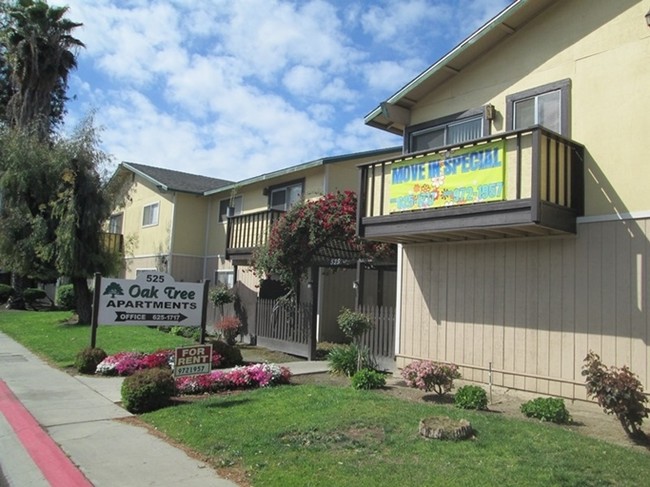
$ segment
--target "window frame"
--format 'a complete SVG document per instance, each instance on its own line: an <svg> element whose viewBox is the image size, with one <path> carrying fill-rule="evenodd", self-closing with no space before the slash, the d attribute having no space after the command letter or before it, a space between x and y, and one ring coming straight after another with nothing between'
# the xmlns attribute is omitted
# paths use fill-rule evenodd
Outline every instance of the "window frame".
<svg viewBox="0 0 650 487"><path fill-rule="evenodd" d="M121 212L113 214L109 217L108 226L108 233L123 234L124 217L124 212ZM114 230L118 230L115 226L115 222L119 220L119 232Z"/></svg>
<svg viewBox="0 0 650 487"><path fill-rule="evenodd" d="M272 206L272 197L274 192L284 188L286 192L286 190L291 187L300 185L300 197L299 201L304 201L305 183L305 178L302 179L294 180L279 184L274 185L268 187L268 196L267 205L269 210L287 211L291 207L285 202L285 208L281 210Z"/></svg>
<svg viewBox="0 0 650 487"><path fill-rule="evenodd" d="M515 103L549 93L555 91L560 91L560 129L559 134L570 138L571 95L571 79L565 79L543 85L506 96L506 126L509 131L514 130L515 112Z"/></svg>
<svg viewBox="0 0 650 487"><path fill-rule="evenodd" d="M231 200L235 202L234 211L233 216L241 215L243 212L243 195L239 195L227 198L219 200L218 219L218 223L223 223L227 222L227 208L229 208ZM222 212L222 207L225 202L226 212ZM237 202L240 202L238 207Z"/></svg>
<svg viewBox="0 0 650 487"><path fill-rule="evenodd" d="M231 289L234 287L235 281L235 269L216 269L214 272L214 285L218 285L222 284L226 286L226 288ZM218 277L219 275L228 276L226 283L222 282ZM228 283L232 282L232 284Z"/></svg>
<svg viewBox="0 0 650 487"><path fill-rule="evenodd" d="M441 128L446 128L450 126L466 120L480 118L482 122L482 138L491 135L491 127L490 118L488 118L488 110L486 105L481 107L470 109L462 112L458 112L450 115L407 127L405 131L403 143L407 153L415 152L413 149L414 146L413 141L414 136ZM435 148L423 149L416 152L431 150L435 150ZM443 147L450 144L446 143L438 147Z"/></svg>
<svg viewBox="0 0 650 487"><path fill-rule="evenodd" d="M143 206L142 217L142 228L155 226L159 224L160 216L160 201L154 202ZM157 207L157 210L155 214L156 217L155 220L150 223L145 223L146 209L152 207Z"/></svg>

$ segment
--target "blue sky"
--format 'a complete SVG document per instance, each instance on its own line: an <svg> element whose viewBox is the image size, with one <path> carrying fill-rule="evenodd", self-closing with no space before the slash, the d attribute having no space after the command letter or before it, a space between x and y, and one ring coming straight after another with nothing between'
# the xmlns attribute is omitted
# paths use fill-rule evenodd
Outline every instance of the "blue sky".
<svg viewBox="0 0 650 487"><path fill-rule="evenodd" d="M510 3L506 0L168 0L49 0L52 5L69 5L69 19L85 24L74 33L87 47L78 53L78 68L70 78L67 127L71 127L93 110L102 132L103 147L117 162L129 161L226 179L239 180L323 157L400 145L400 138L363 125L364 116Z"/></svg>

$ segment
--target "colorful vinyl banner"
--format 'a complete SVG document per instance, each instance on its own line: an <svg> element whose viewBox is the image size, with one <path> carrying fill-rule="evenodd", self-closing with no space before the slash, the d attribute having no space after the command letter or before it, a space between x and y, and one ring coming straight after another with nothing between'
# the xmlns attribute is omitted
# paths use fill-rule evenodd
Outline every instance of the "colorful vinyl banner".
<svg viewBox="0 0 650 487"><path fill-rule="evenodd" d="M437 154L391 164L390 209L391 213L404 211L460 205L481 202L504 200L505 158L505 140L455 151L449 156Z"/></svg>

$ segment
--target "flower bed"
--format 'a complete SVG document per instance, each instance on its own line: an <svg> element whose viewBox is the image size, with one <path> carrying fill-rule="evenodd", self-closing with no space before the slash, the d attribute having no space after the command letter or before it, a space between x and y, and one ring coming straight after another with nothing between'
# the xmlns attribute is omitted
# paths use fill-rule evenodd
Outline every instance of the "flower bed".
<svg viewBox="0 0 650 487"><path fill-rule="evenodd" d="M182 395L191 395L237 389L245 389L261 387L266 387L290 383L291 372L286 367L282 367L275 364L261 363L248 366L236 367L227 371L215 370L208 374L190 377L183 377L176 380L177 392Z"/></svg>
<svg viewBox="0 0 650 487"><path fill-rule="evenodd" d="M160 350L150 354L146 354L138 352L121 352L117 354L106 357L103 361L98 364L95 374L113 376L117 375L122 376L127 376L131 375L138 370L160 367L173 369L174 357L174 350ZM213 351L212 358L212 368L216 368L222 363L222 356Z"/></svg>

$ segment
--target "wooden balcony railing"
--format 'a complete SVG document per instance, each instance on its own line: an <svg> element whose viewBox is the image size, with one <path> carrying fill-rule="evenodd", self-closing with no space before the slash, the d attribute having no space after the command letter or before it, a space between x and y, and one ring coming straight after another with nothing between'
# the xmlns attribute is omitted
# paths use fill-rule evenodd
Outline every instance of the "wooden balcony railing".
<svg viewBox="0 0 650 487"><path fill-rule="evenodd" d="M255 249L266 244L273 224L277 221L284 212L279 210L269 210L259 212L234 216L228 218L226 242L226 258L238 257L241 258L250 258Z"/></svg>
<svg viewBox="0 0 650 487"><path fill-rule="evenodd" d="M408 154L400 157L361 165L357 227L360 236L373 240L401 243L531 236L545 234L576 233L576 217L582 215L584 202L583 146L540 126L527 129L507 132L430 151ZM473 161L478 159L481 152L492 152L500 155L482 159L479 168L495 168L498 179L485 184L469 183L467 187L446 189L443 181L445 173L463 169L472 170ZM409 179L423 178L423 183L409 186L423 192L397 192L398 184Z"/></svg>
<svg viewBox="0 0 650 487"><path fill-rule="evenodd" d="M124 254L124 241L122 233L115 233L103 232L102 235L102 243L105 249L112 253Z"/></svg>

